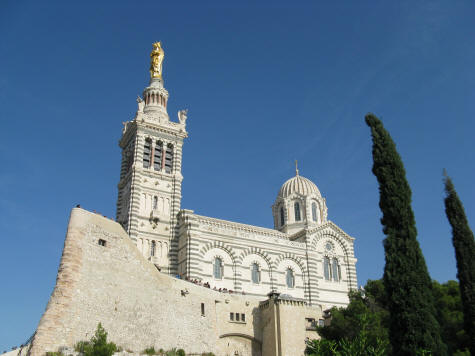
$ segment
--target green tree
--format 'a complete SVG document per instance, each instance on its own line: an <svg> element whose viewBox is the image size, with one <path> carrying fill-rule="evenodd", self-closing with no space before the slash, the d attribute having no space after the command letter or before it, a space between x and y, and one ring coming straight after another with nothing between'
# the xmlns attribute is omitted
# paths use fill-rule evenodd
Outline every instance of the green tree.
<svg viewBox="0 0 475 356"><path fill-rule="evenodd" d="M91 341L82 341L77 343L75 349L80 352L85 356L112 356L113 353L117 351L117 347L113 342L107 343L107 333L99 322L95 334L91 339Z"/></svg>
<svg viewBox="0 0 475 356"><path fill-rule="evenodd" d="M329 341L333 341L338 343L344 340L351 342L364 334L364 339L368 346L375 347L379 345L380 341L388 345L388 329L387 325L388 319L388 312L376 303L374 297L369 293L362 294L360 291L355 292L350 292L349 296L350 302L346 308L332 308L330 312L331 318L330 326L318 327L317 330L320 336Z"/></svg>
<svg viewBox="0 0 475 356"><path fill-rule="evenodd" d="M472 355L475 355L475 242L473 233L470 228L468 223L462 203L459 198L450 177L445 176L445 189L446 193L445 204L445 208L446 214L452 228L452 241L454 246L457 264L457 278L458 278L464 317L464 327L470 342L469 348Z"/></svg>
<svg viewBox="0 0 475 356"><path fill-rule="evenodd" d="M307 341L306 355L319 356L380 356L387 355L389 351L388 346L388 337L387 328L384 324L385 316L388 312L381 308L374 302L375 298L367 293L358 292L350 292L350 302L347 308L334 308L330 311L331 315L331 321L330 325L323 327L319 327L317 331L323 339Z"/></svg>
<svg viewBox="0 0 475 356"><path fill-rule="evenodd" d="M435 300L435 304L437 312L437 319L441 328L441 336L448 348L449 354L453 354L458 350L464 350L468 345L468 339L463 327L463 314L459 286L459 282L451 280L445 283L441 284L436 281L432 281L433 287L433 293Z"/></svg>
<svg viewBox="0 0 475 356"><path fill-rule="evenodd" d="M373 141L373 166L372 171L379 183L380 200L379 205L383 214L381 221L385 235L384 245L386 262L384 272L383 280L387 296L390 315L389 331L390 339L394 355L414 355L419 349L430 350L435 355L446 355L445 347L440 337L440 328L436 319L430 278L421 249L417 240L417 233L414 216L411 206L411 191L407 181L404 167L395 145L388 132L384 128L382 123L374 114L368 114L365 118L366 123L370 127Z"/></svg>

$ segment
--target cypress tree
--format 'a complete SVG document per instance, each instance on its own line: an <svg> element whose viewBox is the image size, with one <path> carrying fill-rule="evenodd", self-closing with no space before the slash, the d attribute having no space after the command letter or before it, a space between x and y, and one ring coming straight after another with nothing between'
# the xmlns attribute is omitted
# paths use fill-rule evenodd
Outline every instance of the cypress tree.
<svg viewBox="0 0 475 356"><path fill-rule="evenodd" d="M464 328L468 337L471 355L475 355L475 242L473 233L470 228L468 223L462 203L457 194L452 181L446 174L445 176L445 189L446 193L445 204L445 208L446 214L452 228L452 240L455 251L457 266L457 277L459 280L459 285L461 296L464 318Z"/></svg>
<svg viewBox="0 0 475 356"><path fill-rule="evenodd" d="M380 200L379 205L383 215L381 221L385 235L384 244L386 264L384 270L383 280L387 295L390 315L389 319L389 336L394 355L415 355L423 350L431 351L433 355L446 355L446 348L440 337L440 328L435 317L435 311L431 281L418 241L414 215L411 206L411 192L401 158L397 152L395 144L389 134L384 128L382 123L374 114L368 114L365 118L366 123L371 129L373 144L372 152L373 156L373 166L372 171L379 183Z"/></svg>

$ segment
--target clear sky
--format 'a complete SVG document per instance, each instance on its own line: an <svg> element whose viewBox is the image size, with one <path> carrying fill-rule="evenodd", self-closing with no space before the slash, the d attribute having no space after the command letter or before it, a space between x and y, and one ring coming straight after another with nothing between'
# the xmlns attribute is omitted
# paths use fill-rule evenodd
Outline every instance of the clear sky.
<svg viewBox="0 0 475 356"><path fill-rule="evenodd" d="M442 282L457 278L450 229L444 213L442 171L446 167L464 204L471 226L475 227L474 149L475 79L475 4L471 1L404 1L274 2L143 1L0 1L0 160L0 228L1 244L0 275L0 352L25 341L34 331L53 289L71 207L77 204L110 217L114 217L121 156L118 144L123 121L133 119L137 96L148 83L149 54L154 41L161 40L165 50L164 81L170 94L169 115L175 122L178 109L188 108L188 137L183 149L183 207L204 215L272 228L271 206L282 183L294 175L294 160L298 158L300 173L315 182L327 201L329 218L354 237L359 285L382 276L384 266L378 188L372 169L370 130L363 121L367 111L377 114L390 132L403 159L412 191L419 240L432 278Z"/></svg>

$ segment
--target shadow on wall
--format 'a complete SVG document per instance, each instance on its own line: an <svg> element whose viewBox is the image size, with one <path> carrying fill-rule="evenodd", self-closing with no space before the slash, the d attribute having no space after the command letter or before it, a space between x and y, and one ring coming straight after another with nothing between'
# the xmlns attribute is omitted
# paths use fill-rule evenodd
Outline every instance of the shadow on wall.
<svg viewBox="0 0 475 356"><path fill-rule="evenodd" d="M236 332L228 333L220 335L220 341L223 345L222 349L224 356L262 356L262 344L260 332L260 312L259 308L253 308L252 315L253 313L253 324L252 329L257 334L253 336L243 333Z"/></svg>

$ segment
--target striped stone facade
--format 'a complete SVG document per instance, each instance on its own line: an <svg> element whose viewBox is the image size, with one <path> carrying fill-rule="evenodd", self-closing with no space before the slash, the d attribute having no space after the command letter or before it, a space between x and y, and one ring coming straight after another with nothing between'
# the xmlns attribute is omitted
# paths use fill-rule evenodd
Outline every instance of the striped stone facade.
<svg viewBox="0 0 475 356"><path fill-rule="evenodd" d="M323 309L333 306L345 306L348 302L348 290L357 288L357 284L353 243L354 239L330 221L310 229L305 229L291 236L273 229L269 229L201 216L189 210L181 210L178 216L178 272L181 277L209 283L211 288L225 288L239 294L251 295L264 298L270 291L276 291L282 294L304 299L308 305L321 305ZM338 281L325 279L323 271L324 257L335 258L339 261L341 275ZM216 257L224 260L223 277L218 279L213 274L213 263ZM254 263L259 264L261 277L259 283L253 283L251 276L251 268ZM285 276L287 269L291 269L295 277L295 286L287 287ZM331 250L325 249L329 242L332 246Z"/></svg>

